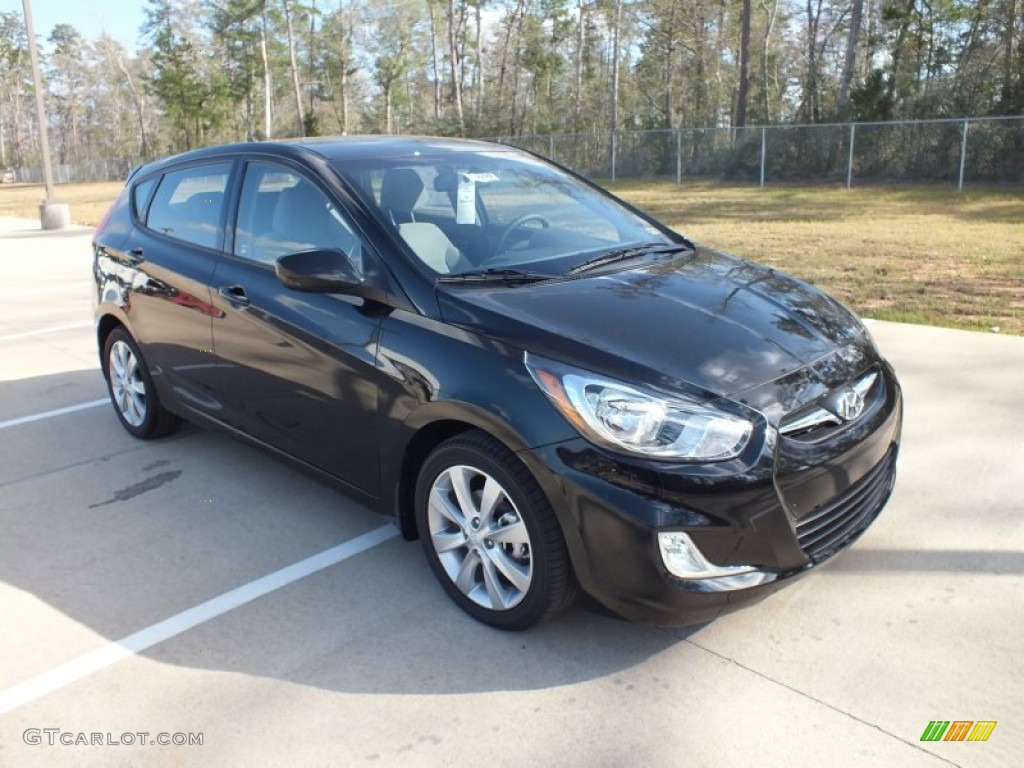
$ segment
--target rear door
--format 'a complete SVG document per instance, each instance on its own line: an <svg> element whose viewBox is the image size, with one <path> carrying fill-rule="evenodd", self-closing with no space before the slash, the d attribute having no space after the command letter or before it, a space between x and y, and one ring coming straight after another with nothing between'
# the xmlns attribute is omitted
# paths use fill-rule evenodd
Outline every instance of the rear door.
<svg viewBox="0 0 1024 768"><path fill-rule="evenodd" d="M135 201L139 224L133 232L127 256L135 270L127 313L162 398L208 413L218 411L216 362L212 353L212 319L221 311L212 304L209 285L224 238L225 205L233 168L232 161L198 163L173 169L139 182L135 188L141 192L153 184L156 188L147 195L138 194Z"/></svg>
<svg viewBox="0 0 1024 768"><path fill-rule="evenodd" d="M299 292L283 286L273 270L277 258L288 253L319 248L342 249L361 275L370 250L340 205L307 171L280 162L248 161L241 185L233 242L215 269L212 300L216 310L212 328L225 402L224 420L244 432L336 476L371 495L378 492L376 417L378 399L375 354L382 314L381 307L357 297Z"/></svg>

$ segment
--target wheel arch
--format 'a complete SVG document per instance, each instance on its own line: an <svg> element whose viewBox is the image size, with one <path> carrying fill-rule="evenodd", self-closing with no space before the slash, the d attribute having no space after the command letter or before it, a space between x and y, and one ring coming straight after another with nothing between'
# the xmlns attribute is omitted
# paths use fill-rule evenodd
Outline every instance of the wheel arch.
<svg viewBox="0 0 1024 768"><path fill-rule="evenodd" d="M130 335L135 338L131 330L123 320L113 313L104 313L97 321L96 330L96 334L98 346L98 354L100 358L101 370L105 370L105 364L103 358L103 351L108 337L113 330L118 327L122 328Z"/></svg>
<svg viewBox="0 0 1024 768"><path fill-rule="evenodd" d="M412 414L403 426L407 437L399 452L402 458L392 483L385 478L383 488L393 488L393 500L382 499L384 508L393 510L398 520L403 537L409 540L418 538L414 507L416 483L420 469L429 454L444 441L471 430L478 430L488 435L516 454L528 447L526 441L507 424L489 412L471 404L449 401L433 403Z"/></svg>

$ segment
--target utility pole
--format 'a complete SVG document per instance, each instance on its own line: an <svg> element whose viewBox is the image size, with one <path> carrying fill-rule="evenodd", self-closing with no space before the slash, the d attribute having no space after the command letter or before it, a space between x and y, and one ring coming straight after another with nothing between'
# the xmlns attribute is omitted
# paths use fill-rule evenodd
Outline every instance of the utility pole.
<svg viewBox="0 0 1024 768"><path fill-rule="evenodd" d="M35 94L37 117L39 130L41 157L43 168L46 196L39 208L42 229L62 229L70 226L70 213L68 205L54 202L54 193L43 89L38 60L38 55L31 12L31 0L23 0L23 5Z"/></svg>
<svg viewBox="0 0 1024 768"><path fill-rule="evenodd" d="M623 0L616 0L614 8L615 13L613 27L612 70L610 104L610 177L613 183L616 179L617 151L617 144L619 125L618 103L620 74L619 69L620 41L620 34Z"/></svg>

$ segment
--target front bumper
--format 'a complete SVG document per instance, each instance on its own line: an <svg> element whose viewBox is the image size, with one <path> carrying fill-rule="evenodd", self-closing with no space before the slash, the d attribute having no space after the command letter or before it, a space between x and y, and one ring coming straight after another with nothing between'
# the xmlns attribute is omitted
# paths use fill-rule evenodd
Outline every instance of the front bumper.
<svg viewBox="0 0 1024 768"><path fill-rule="evenodd" d="M885 402L866 420L824 444L791 444L773 432L757 456L716 464L684 466L634 460L608 453L581 439L525 451L523 456L549 495L558 514L580 586L595 601L609 611L633 622L672 626L706 623L733 609L757 601L832 558L853 543L877 517L892 492L902 424L902 394L889 369ZM712 569L748 566L746 577L725 570L720 578L680 579L668 571L658 541L659 532L685 532Z"/></svg>

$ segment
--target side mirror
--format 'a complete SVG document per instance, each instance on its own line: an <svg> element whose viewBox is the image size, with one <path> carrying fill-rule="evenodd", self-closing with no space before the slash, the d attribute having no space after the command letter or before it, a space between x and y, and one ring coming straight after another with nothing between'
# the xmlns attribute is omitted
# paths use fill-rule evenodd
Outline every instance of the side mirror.
<svg viewBox="0 0 1024 768"><path fill-rule="evenodd" d="M303 251L286 255L277 259L275 269L277 277L285 286L299 291L333 293L350 293L364 283L343 251L333 249Z"/></svg>

